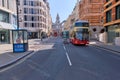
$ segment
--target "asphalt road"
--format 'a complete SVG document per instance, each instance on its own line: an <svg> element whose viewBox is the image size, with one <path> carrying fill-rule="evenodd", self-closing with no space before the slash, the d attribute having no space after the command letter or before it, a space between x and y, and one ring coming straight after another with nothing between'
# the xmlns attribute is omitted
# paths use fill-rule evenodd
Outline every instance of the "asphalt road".
<svg viewBox="0 0 120 80"><path fill-rule="evenodd" d="M53 47L51 49L41 50L35 53L35 54L28 58L20 64L17 65L5 71L1 72L0 73L0 80L120 80L120 56L117 55L113 53L103 50L90 46L77 46L70 44L63 44L61 39L53 39L49 41L48 42L43 44L46 45L50 43L55 43Z"/></svg>

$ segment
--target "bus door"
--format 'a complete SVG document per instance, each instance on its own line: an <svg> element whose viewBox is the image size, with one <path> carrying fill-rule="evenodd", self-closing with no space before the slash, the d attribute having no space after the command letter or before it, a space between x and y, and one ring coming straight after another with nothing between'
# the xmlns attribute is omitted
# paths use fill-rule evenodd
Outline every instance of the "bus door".
<svg viewBox="0 0 120 80"><path fill-rule="evenodd" d="M79 40L82 40L83 36L82 32L78 32L78 30L75 35L75 38Z"/></svg>
<svg viewBox="0 0 120 80"><path fill-rule="evenodd" d="M83 35L83 40L89 41L89 34L88 29L84 29L82 33Z"/></svg>
<svg viewBox="0 0 120 80"><path fill-rule="evenodd" d="M82 33L83 37L82 35L82 40L87 40L88 42L89 38L89 33L82 32L84 33Z"/></svg>
<svg viewBox="0 0 120 80"><path fill-rule="evenodd" d="M87 40L88 42L89 38L89 33L87 32L81 32L80 31L76 32L75 36L76 34L76 39L81 40Z"/></svg>

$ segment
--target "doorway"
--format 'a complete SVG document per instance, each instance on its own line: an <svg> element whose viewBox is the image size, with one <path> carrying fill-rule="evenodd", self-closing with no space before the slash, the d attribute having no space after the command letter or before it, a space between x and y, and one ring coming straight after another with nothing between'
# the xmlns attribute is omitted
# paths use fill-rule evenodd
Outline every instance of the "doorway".
<svg viewBox="0 0 120 80"><path fill-rule="evenodd" d="M0 41L1 43L5 43L6 41L6 36L5 35L7 34L3 33L0 33Z"/></svg>

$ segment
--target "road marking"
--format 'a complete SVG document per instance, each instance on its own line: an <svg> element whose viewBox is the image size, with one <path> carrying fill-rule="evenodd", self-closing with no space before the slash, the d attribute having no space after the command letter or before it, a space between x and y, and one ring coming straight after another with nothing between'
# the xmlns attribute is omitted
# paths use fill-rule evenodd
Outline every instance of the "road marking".
<svg viewBox="0 0 120 80"><path fill-rule="evenodd" d="M72 63L68 54L64 45L63 46L63 47L66 52L65 53L66 55L70 66L72 66Z"/></svg>

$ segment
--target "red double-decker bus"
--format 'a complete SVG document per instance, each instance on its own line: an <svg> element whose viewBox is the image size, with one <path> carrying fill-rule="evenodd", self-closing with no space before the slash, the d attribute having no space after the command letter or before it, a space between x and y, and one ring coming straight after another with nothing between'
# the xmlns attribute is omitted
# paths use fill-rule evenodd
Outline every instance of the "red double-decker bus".
<svg viewBox="0 0 120 80"><path fill-rule="evenodd" d="M73 44L80 45L84 45L89 44L89 25L88 21L76 21L73 25L70 30L70 42Z"/></svg>
<svg viewBox="0 0 120 80"><path fill-rule="evenodd" d="M57 37L58 33L57 35L57 32L54 32L54 37Z"/></svg>

